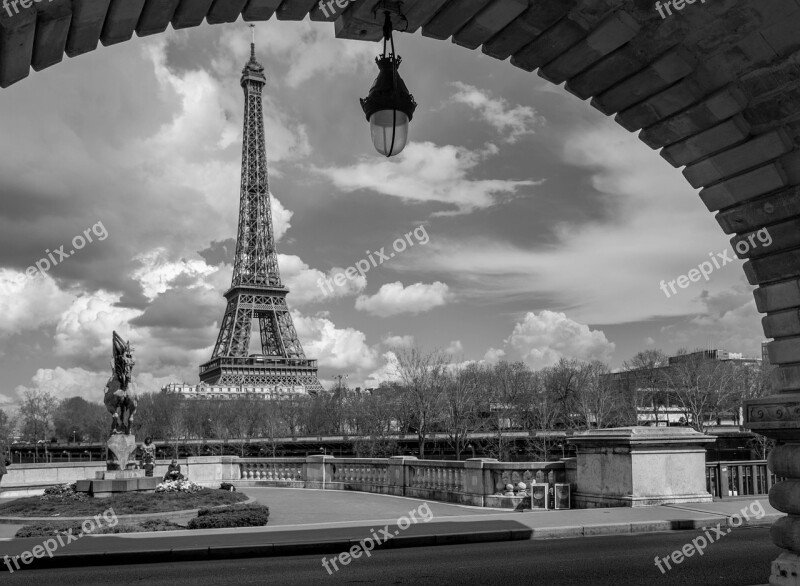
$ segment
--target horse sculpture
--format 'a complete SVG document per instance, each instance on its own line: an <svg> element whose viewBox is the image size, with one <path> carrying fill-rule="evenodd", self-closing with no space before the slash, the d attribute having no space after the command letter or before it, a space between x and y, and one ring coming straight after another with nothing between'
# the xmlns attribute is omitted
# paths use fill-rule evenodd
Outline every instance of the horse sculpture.
<svg viewBox="0 0 800 586"><path fill-rule="evenodd" d="M130 428L137 406L137 399L134 393L127 390L132 378L132 370L135 363L132 354L133 350L129 342L125 342L117 333L113 331L113 350L112 375L106 386L104 396L104 404L112 416L111 434L130 434Z"/></svg>

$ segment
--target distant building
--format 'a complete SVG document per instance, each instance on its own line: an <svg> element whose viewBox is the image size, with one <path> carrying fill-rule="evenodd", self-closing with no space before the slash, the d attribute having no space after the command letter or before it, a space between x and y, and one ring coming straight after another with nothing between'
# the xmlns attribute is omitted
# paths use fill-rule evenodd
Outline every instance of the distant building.
<svg viewBox="0 0 800 586"><path fill-rule="evenodd" d="M225 400L238 399L261 400L284 400L308 395L306 388L300 385L291 386L281 385L249 386L245 385L233 386L209 385L202 383L194 385L173 383L163 387L162 392L168 394L174 394L188 400Z"/></svg>
<svg viewBox="0 0 800 586"><path fill-rule="evenodd" d="M667 392L655 392L646 386L651 378L645 373L650 369L633 369L616 371L606 376L609 383L619 391L630 393L635 401L634 392L649 397L645 405L637 405L637 424L642 425L669 426L687 425L686 417L682 408L673 402ZM691 360L702 359L700 360L735 362L740 365L757 368L761 365L762 359L746 357L741 353L734 353L719 349L707 349L668 357L667 362L656 366L654 370L668 369L673 366ZM735 410L724 415L710 424L720 426L739 426L741 422L741 410Z"/></svg>

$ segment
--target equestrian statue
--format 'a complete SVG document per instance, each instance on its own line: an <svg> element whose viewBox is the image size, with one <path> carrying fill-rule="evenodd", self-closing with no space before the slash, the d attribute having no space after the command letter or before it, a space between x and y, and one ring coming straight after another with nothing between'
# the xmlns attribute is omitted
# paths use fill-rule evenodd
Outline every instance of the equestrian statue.
<svg viewBox="0 0 800 586"><path fill-rule="evenodd" d="M112 376L107 383L104 395L104 404L112 416L111 434L130 434L130 428L133 421L137 406L137 399L133 391L129 391L128 387L132 379L132 370L135 363L132 354L133 350L128 342L126 343L114 330L113 335L113 351Z"/></svg>

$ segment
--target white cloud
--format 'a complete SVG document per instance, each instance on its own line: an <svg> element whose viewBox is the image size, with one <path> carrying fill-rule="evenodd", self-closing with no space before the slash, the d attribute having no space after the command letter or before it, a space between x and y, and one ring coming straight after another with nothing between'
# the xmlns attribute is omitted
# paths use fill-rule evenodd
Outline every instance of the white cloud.
<svg viewBox="0 0 800 586"><path fill-rule="evenodd" d="M183 258L178 261L169 261L168 252L165 248L160 247L134 257L142 266L131 275L141 283L145 295L151 301L159 294L167 291L170 287L169 282L180 276L190 277L194 280L202 282L203 277L207 276L217 271L215 267L208 266L203 260L188 260Z"/></svg>
<svg viewBox="0 0 800 586"><path fill-rule="evenodd" d="M525 362L535 369L553 365L561 358L589 361L594 360L609 361L616 345L609 342L602 331L591 331L587 326L567 318L565 314L549 311L543 311L539 314L528 312L523 321L515 325L513 332L506 342L520 354Z"/></svg>
<svg viewBox="0 0 800 586"><path fill-rule="evenodd" d="M345 278L342 287L333 280L339 273L344 274L344 269L334 267L327 274L317 269L311 268L297 256L278 254L282 281L291 290L288 299L292 307L301 306L308 303L321 302L341 297L356 295L366 287L367 282L364 276L358 275L353 279Z"/></svg>
<svg viewBox="0 0 800 586"><path fill-rule="evenodd" d="M141 339L139 331L131 328L128 322L143 312L114 305L119 301L120 295L101 291L94 294L84 294L74 300L72 304L61 316L56 328L54 350L59 355L85 359L107 355L110 363L112 351L112 332L116 331L125 339L134 343Z"/></svg>
<svg viewBox="0 0 800 586"><path fill-rule="evenodd" d="M288 67L287 75L281 81L294 89L309 80L323 76L330 77L374 67L375 45L361 41L337 39L332 33L332 24L306 20L299 22L283 22L277 23L273 20L259 24L256 34L256 42L259 54L268 55L272 59L280 61ZM222 34L222 42L239 55L249 54L249 36L243 35L236 28ZM224 72L229 72L238 62L220 64L219 69Z"/></svg>
<svg viewBox="0 0 800 586"><path fill-rule="evenodd" d="M407 335L403 336L395 335L386 335L382 340L383 344L390 348L409 348L414 346L415 341L413 335Z"/></svg>
<svg viewBox="0 0 800 586"><path fill-rule="evenodd" d="M24 273L9 269L0 268L0 297L3 301L0 316L0 334L12 334L27 330L34 330L56 323L60 315L72 304L72 295L60 290L55 281L47 275L29 277Z"/></svg>
<svg viewBox="0 0 800 586"><path fill-rule="evenodd" d="M512 108L504 98L493 98L490 94L475 87L461 82L452 82L458 90L451 98L452 102L466 105L480 114L481 118L495 128L498 132L507 133L505 140L509 143L516 143L521 136L534 133L534 126L544 123L544 119L539 116L532 107L518 105Z"/></svg>
<svg viewBox="0 0 800 586"><path fill-rule="evenodd" d="M472 151L466 148L449 145L440 147L430 142L410 143L403 152L392 160L374 158L364 159L353 166L334 168L317 168L316 171L328 177L338 189L349 192L366 189L414 202L435 202L444 204L452 211L463 213L494 206L501 197L509 197L518 193L521 188L539 185L540 181L501 179L471 180L466 176L489 156L497 154L497 148L491 145L482 151Z"/></svg>
<svg viewBox="0 0 800 586"><path fill-rule="evenodd" d="M111 375L111 368L106 372L94 372L79 368L67 368L58 367L54 369L38 369L32 379L30 386L20 385L15 390L21 401L26 390L41 390L53 395L56 399L61 400L76 396L80 396L88 401L102 402L105 386Z"/></svg>
<svg viewBox="0 0 800 586"><path fill-rule="evenodd" d="M371 296L362 295L357 298L355 308L380 317L388 317L405 313L418 314L444 305L453 298L447 284L437 281L431 284L417 283L404 287L401 281L384 284L375 295Z"/></svg>
<svg viewBox="0 0 800 586"><path fill-rule="evenodd" d="M447 348L445 348L444 352L449 355L458 355L463 353L463 343L459 340L454 340L450 342Z"/></svg>
<svg viewBox="0 0 800 586"><path fill-rule="evenodd" d="M292 315L298 335L302 342L306 355L310 358L319 360L319 365L343 370L358 369L369 369L374 368L377 362L377 352L367 345L364 333L352 328L337 328L333 322L323 315L311 316L305 316L293 310Z"/></svg>
<svg viewBox="0 0 800 586"><path fill-rule="evenodd" d="M505 357L506 353L503 349L497 349L492 347L484 354L483 361L490 363L497 363Z"/></svg>
<svg viewBox="0 0 800 586"><path fill-rule="evenodd" d="M399 366L396 354L392 350L381 354L382 363L380 367L368 375L365 381L366 388L373 387L377 387L383 382L389 382L399 380Z"/></svg>
<svg viewBox="0 0 800 586"><path fill-rule="evenodd" d="M706 289L713 297L745 282L739 259L712 274L711 281L693 284L694 289L682 290L668 300L658 286L662 279L675 279L707 259L709 251L721 251L727 247L726 238L689 185L654 152L642 147L636 139L611 121L573 132L566 140L565 157L569 164L591 170L592 185L606 200L607 219L587 221L577 224L559 217L553 220L555 236L545 244L530 247L480 236L455 240L440 234L426 246L426 254L415 258L415 269L435 272L457 289L460 297L518 300L536 298L552 300L547 307L554 310L568 311L571 317L585 323L617 324L646 320L654 317L692 315L707 311L700 297ZM672 227L681 226L679 237ZM636 300L622 304L621 299Z"/></svg>

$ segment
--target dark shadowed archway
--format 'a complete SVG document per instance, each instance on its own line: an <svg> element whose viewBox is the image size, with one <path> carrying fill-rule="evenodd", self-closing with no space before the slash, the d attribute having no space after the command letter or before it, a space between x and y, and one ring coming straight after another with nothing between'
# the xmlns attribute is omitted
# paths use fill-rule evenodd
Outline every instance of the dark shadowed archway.
<svg viewBox="0 0 800 586"><path fill-rule="evenodd" d="M768 247L748 247L744 268L763 318L771 363L779 365L772 385L777 395L748 403L745 418L747 427L784 441L769 458L773 473L790 479L776 485L770 493L772 504L789 515L773 527L773 540L790 552L800 552L800 148L800 0L429 0L404 0L410 31L476 50L557 83L616 121L682 171L734 245L767 226L774 242ZM0 0L0 86L6 87L69 57L141 36L162 33L170 24L176 29L238 20L257 21L271 19L332 21L338 38L380 40L380 27L370 19L375 0L335 0L324 9L314 0ZM790 553L778 558L772 574L786 570L800 577L800 557Z"/></svg>

